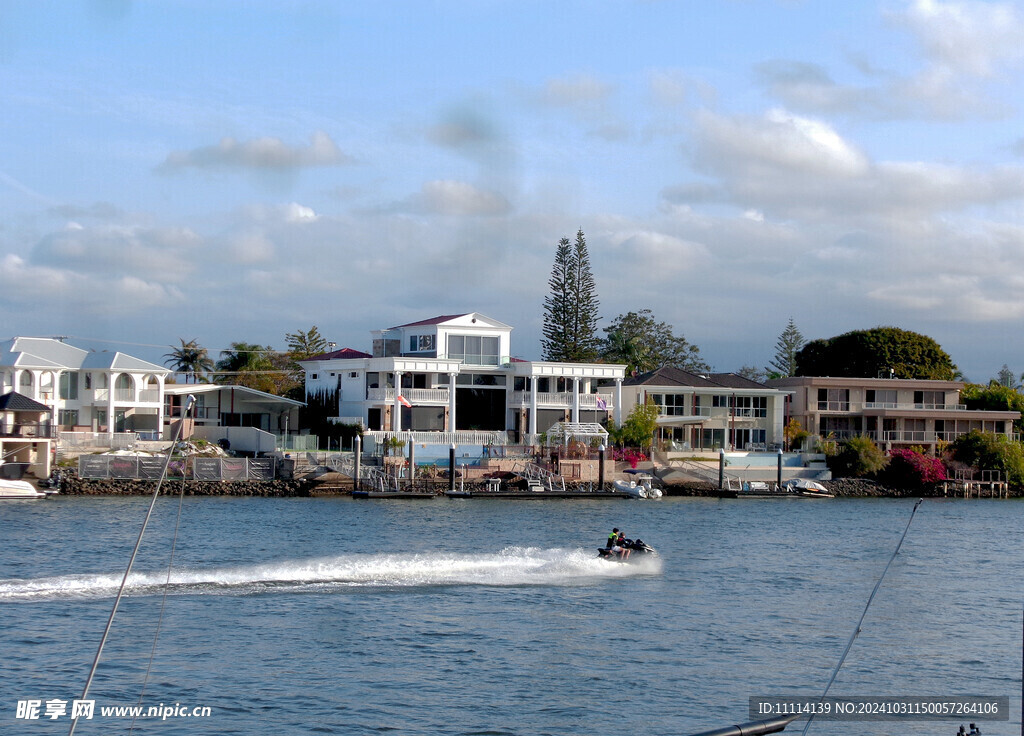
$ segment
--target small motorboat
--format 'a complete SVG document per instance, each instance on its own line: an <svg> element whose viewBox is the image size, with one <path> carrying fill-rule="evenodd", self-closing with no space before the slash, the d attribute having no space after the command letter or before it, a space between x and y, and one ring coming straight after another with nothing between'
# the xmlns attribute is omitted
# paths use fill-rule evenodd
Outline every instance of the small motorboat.
<svg viewBox="0 0 1024 736"><path fill-rule="evenodd" d="M626 551L620 552L613 551L613 548L604 547L598 548L599 558L605 559L616 562L635 562L650 556L656 556L657 552L654 548L648 545L640 539L632 540L626 539L621 547Z"/></svg>
<svg viewBox="0 0 1024 736"><path fill-rule="evenodd" d="M624 494L632 498L645 499L661 498L663 494L661 490L654 486L654 481L651 475L644 473L637 473L634 480L627 481L625 480L617 480L612 483L615 490Z"/></svg>
<svg viewBox="0 0 1024 736"><path fill-rule="evenodd" d="M31 484L25 481L8 479L0 479L0 500L19 500L44 498L47 494L40 491Z"/></svg>
<svg viewBox="0 0 1024 736"><path fill-rule="evenodd" d="M803 497L834 498L835 494L830 491L823 485L814 481L802 478L796 478L790 480L783 484L787 492Z"/></svg>

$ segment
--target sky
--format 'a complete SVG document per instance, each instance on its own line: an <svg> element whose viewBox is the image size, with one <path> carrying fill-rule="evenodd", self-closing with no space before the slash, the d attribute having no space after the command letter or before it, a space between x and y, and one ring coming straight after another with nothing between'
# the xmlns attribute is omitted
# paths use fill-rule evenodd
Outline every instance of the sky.
<svg viewBox="0 0 1024 736"><path fill-rule="evenodd" d="M0 1L0 335L63 336L81 347L121 351L159 363L180 339L197 340L215 358L234 341L286 347L285 334L314 327L337 346L368 350L370 331L440 315L477 311L512 326L513 354L539 360L544 300L558 239L585 232L604 328L623 313L648 309L695 345L715 372L768 366L790 317L807 340L885 325L934 337L971 381L986 382L1004 365L1024 373L1024 42L1024 1L638 0L331 2L208 0Z"/></svg>

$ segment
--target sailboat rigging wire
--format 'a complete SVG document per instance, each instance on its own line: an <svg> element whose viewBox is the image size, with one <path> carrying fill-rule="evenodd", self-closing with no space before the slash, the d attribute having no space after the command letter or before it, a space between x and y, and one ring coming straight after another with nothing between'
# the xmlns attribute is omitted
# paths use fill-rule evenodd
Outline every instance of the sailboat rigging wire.
<svg viewBox="0 0 1024 736"><path fill-rule="evenodd" d="M819 700L819 705L824 702L828 692L834 682L850 651L857 636L861 633L862 625L873 600L890 566L897 556L909 530L917 510L922 502L921 498L915 503L905 529L892 555L887 563L867 600L864 609L850 638ZM814 714L812 711L800 735L805 736L814 718Z"/></svg>
<svg viewBox="0 0 1024 736"><path fill-rule="evenodd" d="M167 573L163 589L160 608L155 628L152 647L139 695L138 705L141 706L155 656L168 596L170 580L182 513L185 484L184 472L181 479L179 492L178 507L167 567ZM134 727L139 713L141 713L141 708L138 708L133 716L129 729L129 734L134 733Z"/></svg>
<svg viewBox="0 0 1024 736"><path fill-rule="evenodd" d="M168 450L163 469L152 497L136 542L114 601L112 609L103 633L80 699L85 700L99 664L102 652L108 637L131 570L141 545L142 539L158 498L162 484L167 472L174 449L180 439L189 411L194 404L195 396L189 395L186 399L177 431ZM73 736L78 721L78 717L73 717L69 729L68 736Z"/></svg>

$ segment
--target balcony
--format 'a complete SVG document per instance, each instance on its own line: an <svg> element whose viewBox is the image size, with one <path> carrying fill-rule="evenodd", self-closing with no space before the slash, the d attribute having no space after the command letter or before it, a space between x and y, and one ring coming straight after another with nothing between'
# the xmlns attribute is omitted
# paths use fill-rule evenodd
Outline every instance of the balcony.
<svg viewBox="0 0 1024 736"><path fill-rule="evenodd" d="M160 393L158 389L143 389L139 391L137 398L134 388L115 388L113 396L115 404L155 404L160 402ZM104 405L109 402L111 389L107 388L93 390L92 405Z"/></svg>
<svg viewBox="0 0 1024 736"><path fill-rule="evenodd" d="M402 389L402 394L411 404L424 404L445 405L449 403L450 389L446 388L422 389ZM367 399L374 402L393 403L396 398L396 390L392 388L372 388L367 390Z"/></svg>
<svg viewBox="0 0 1024 736"><path fill-rule="evenodd" d="M28 423L14 422L12 423L0 422L0 437L11 438L55 438L57 435L57 427L48 423Z"/></svg>
<svg viewBox="0 0 1024 736"><path fill-rule="evenodd" d="M883 410L916 412L914 411L947 412L963 412L968 410L965 404L936 404L914 403L868 402L830 401L820 401L815 403L819 412L859 413L870 410L874 411Z"/></svg>
<svg viewBox="0 0 1024 736"><path fill-rule="evenodd" d="M537 392L537 406L545 408L569 408L573 407L574 394L570 392ZM613 398L611 394L603 394L581 393L579 397L579 409L594 410L603 410L613 408ZM531 406L531 393L527 391L515 391L510 394L510 406L520 408ZM599 399L604 402L605 407L599 407Z"/></svg>

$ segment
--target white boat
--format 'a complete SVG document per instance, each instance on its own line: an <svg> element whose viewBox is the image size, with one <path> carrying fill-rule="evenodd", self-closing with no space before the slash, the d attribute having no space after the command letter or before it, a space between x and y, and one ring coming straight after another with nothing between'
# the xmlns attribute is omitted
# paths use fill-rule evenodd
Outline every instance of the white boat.
<svg viewBox="0 0 1024 736"><path fill-rule="evenodd" d="M652 476L647 474L636 474L636 480L624 481L626 480L617 480L612 483L615 490L633 498L644 499L662 498L663 492L654 486Z"/></svg>
<svg viewBox="0 0 1024 736"><path fill-rule="evenodd" d="M796 478L790 480L783 484L787 492L804 497L834 498L835 494L830 491L823 485L814 481L802 478Z"/></svg>
<svg viewBox="0 0 1024 736"><path fill-rule="evenodd" d="M31 484L25 481L6 479L0 479L0 500L36 499L45 497L47 494L40 491Z"/></svg>

